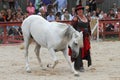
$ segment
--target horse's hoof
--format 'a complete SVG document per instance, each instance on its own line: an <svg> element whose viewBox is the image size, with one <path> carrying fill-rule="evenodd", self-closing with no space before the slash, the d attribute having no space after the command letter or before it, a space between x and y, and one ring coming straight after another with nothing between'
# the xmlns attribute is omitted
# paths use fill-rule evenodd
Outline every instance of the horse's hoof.
<svg viewBox="0 0 120 80"><path fill-rule="evenodd" d="M40 68L43 70L47 70L47 68L43 67Z"/></svg>
<svg viewBox="0 0 120 80"><path fill-rule="evenodd" d="M52 64L47 64L48 69L49 68L52 68Z"/></svg>
<svg viewBox="0 0 120 80"><path fill-rule="evenodd" d="M27 73L31 73L31 69L29 68L27 68L26 71Z"/></svg>
<svg viewBox="0 0 120 80"><path fill-rule="evenodd" d="M30 69L29 71L28 69L27 73L31 73Z"/></svg>
<svg viewBox="0 0 120 80"><path fill-rule="evenodd" d="M74 76L79 77L81 75L77 74L74 74Z"/></svg>

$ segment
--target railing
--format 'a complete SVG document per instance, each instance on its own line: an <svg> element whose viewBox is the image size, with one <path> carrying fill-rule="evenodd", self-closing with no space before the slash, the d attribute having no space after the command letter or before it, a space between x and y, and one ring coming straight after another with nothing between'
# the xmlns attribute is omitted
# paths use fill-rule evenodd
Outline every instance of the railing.
<svg viewBox="0 0 120 80"><path fill-rule="evenodd" d="M21 23L23 22L0 22L0 28L3 28L3 34L0 35L0 40L2 40L2 42L0 44L8 44L9 42L16 43L17 42L18 43L23 42L23 36L22 35L10 36L8 34L7 27L16 26L21 27ZM101 35L102 33L103 39L104 40L106 35L109 34L118 34L119 36L119 41L120 39L120 19L115 19L113 20L99 20L99 23L102 24L103 24L103 32L100 32ZM119 23L119 31L117 32L112 31L108 32L105 31L105 27L107 23L108 25L110 23ZM66 24L71 24L74 22L72 21L58 21L56 22L68 23ZM98 22L95 27L95 28L99 27L97 26L98 24ZM95 30L92 30L92 34L93 32ZM97 32L99 32L98 29Z"/></svg>
<svg viewBox="0 0 120 80"><path fill-rule="evenodd" d="M119 37L119 41L120 39L120 19L109 19L105 20L99 20L99 24L103 24L103 31L99 33L103 36L103 41L105 39L106 35L110 35L117 34ZM119 24L118 29L118 31L106 31L106 25L109 24L115 24L118 23Z"/></svg>
<svg viewBox="0 0 120 80"><path fill-rule="evenodd" d="M24 37L18 35L16 36L9 36L8 34L7 27L17 26L20 27L22 22L0 22L0 28L3 29L3 33L1 33L0 38L0 39L2 42L0 43L5 44L6 44L10 42L22 42L22 38ZM18 39L19 39L19 40L18 41Z"/></svg>
<svg viewBox="0 0 120 80"><path fill-rule="evenodd" d="M0 44L4 44L13 43L18 43L23 42L23 36L17 35L9 36L8 34L7 27L9 27L16 26L21 27L21 23L23 22L0 22L0 28L4 29L3 30L2 34L0 34L0 40L1 40ZM56 21L58 22L67 23L68 24L72 24L72 21Z"/></svg>

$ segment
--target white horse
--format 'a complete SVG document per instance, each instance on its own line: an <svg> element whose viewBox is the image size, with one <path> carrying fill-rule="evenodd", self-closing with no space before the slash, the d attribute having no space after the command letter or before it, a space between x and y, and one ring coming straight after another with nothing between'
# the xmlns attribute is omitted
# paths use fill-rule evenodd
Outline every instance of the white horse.
<svg viewBox="0 0 120 80"><path fill-rule="evenodd" d="M47 48L49 51L54 61L54 64L50 67L54 68L58 62L58 60L55 53L57 51L62 51L71 68L75 75L78 75L78 72L74 69L74 65L73 67L71 60L70 62L70 56L68 54L68 43L71 48L73 52L72 57L77 57L79 53L79 49L80 45L82 48L83 44L83 35L81 31L80 33L75 30L72 26L64 23L54 22L49 22L42 17L37 15L32 15L30 16L23 21L22 25L22 29L24 41L25 52L26 64L26 70L27 72L31 72L31 70L29 66L28 56L28 52L29 42L30 38L33 38L34 39L36 43L35 52L38 60L41 67L43 67L42 62L41 64L41 60L39 56L39 51L41 47L41 46Z"/></svg>

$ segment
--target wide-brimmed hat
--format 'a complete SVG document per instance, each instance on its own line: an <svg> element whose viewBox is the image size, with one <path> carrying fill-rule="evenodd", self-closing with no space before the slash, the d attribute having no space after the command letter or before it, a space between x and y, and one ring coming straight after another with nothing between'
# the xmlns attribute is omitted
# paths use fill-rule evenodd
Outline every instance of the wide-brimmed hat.
<svg viewBox="0 0 120 80"><path fill-rule="evenodd" d="M83 9L81 10L84 10L84 7L83 6L79 4L80 5L76 5L75 9L75 13L77 10Z"/></svg>

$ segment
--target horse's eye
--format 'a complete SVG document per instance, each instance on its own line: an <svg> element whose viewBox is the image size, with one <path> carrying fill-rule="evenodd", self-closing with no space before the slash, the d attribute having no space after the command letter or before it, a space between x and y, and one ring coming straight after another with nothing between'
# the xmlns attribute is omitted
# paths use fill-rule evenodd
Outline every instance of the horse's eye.
<svg viewBox="0 0 120 80"><path fill-rule="evenodd" d="M79 44L75 42L74 41L74 45L78 46L77 45Z"/></svg>

